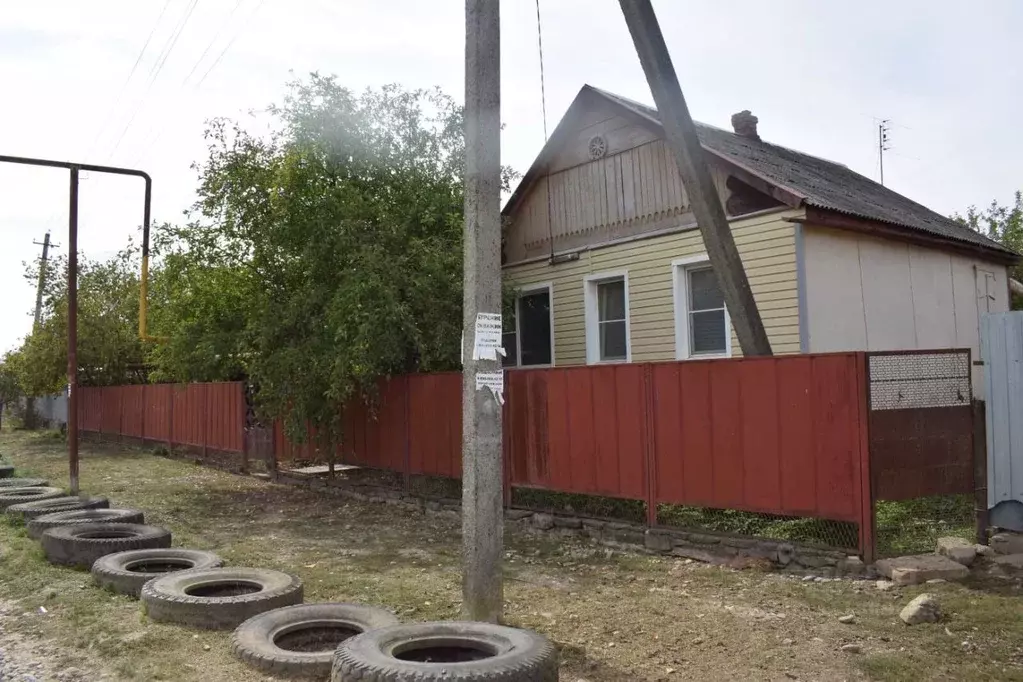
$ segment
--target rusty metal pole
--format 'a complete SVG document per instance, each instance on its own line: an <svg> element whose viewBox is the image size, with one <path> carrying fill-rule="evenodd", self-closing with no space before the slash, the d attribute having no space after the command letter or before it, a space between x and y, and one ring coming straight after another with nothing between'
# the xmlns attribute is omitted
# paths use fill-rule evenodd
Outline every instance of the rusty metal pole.
<svg viewBox="0 0 1023 682"><path fill-rule="evenodd" d="M67 371L68 375L68 444L70 495L79 495L78 380L77 353L77 253L79 168L72 165L70 172L69 225L68 250L68 357Z"/></svg>

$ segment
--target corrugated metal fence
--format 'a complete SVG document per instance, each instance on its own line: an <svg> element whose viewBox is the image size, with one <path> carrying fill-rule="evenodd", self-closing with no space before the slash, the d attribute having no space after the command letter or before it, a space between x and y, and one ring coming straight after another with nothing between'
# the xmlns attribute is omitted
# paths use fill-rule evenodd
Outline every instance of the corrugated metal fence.
<svg viewBox="0 0 1023 682"><path fill-rule="evenodd" d="M982 354L985 368L986 412L986 438L990 461L987 473L988 498L986 504L991 510L991 524L1023 532L1023 311L984 315L981 326Z"/></svg>
<svg viewBox="0 0 1023 682"><path fill-rule="evenodd" d="M871 410L868 353L837 353L761 358L519 370L507 371L504 416L505 493L510 504L513 489L549 491L634 501L644 506L648 525L657 525L659 507L670 505L814 519L853 527L850 541L869 559L874 549L874 498L901 499L908 496L968 490L971 483L960 470L971 465L960 420L945 428L940 439L884 421L897 417L931 425L940 413ZM396 472L406 483L418 476L459 478L461 470L461 373L398 376L382 382L375 404L348 406L343 413L344 442L339 447L337 462ZM245 458L245 393L241 383L83 388L81 430L240 454ZM273 460L324 461L315 446L291 444L278 423L272 437ZM930 481L928 457L954 474ZM896 472L914 473L912 482L891 477ZM965 402L969 405L968 353ZM946 435L961 446L948 447Z"/></svg>

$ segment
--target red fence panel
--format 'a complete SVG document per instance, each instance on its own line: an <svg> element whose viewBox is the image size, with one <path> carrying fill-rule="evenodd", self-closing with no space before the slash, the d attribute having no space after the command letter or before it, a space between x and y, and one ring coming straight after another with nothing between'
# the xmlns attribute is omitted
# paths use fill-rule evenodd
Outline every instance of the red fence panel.
<svg viewBox="0 0 1023 682"><path fill-rule="evenodd" d="M170 442L171 430L171 403L174 387L170 385L163 384L145 386L144 405L144 417L145 432L144 437L148 440Z"/></svg>
<svg viewBox="0 0 1023 682"><path fill-rule="evenodd" d="M408 378L395 376L380 383L378 399L370 404L359 402L345 406L342 416L343 439L341 449L343 462L381 469L388 469L400 472L406 471L407 446L408 438L406 421Z"/></svg>
<svg viewBox="0 0 1023 682"><path fill-rule="evenodd" d="M205 446L212 449L229 452L241 452L243 445L244 421L244 388L240 382L204 383L203 399L205 426Z"/></svg>
<svg viewBox="0 0 1023 682"><path fill-rule="evenodd" d="M408 437L410 473L457 478L461 477L462 407L461 389L462 385L462 374L453 372L447 373L412 375L408 377Z"/></svg>
<svg viewBox="0 0 1023 682"><path fill-rule="evenodd" d="M506 373L508 407L505 428L510 430L505 439L507 445L506 460L512 485L617 497L644 499L647 478L644 427L644 365L618 365L612 366L557 369L518 370Z"/></svg>
<svg viewBox="0 0 1023 682"><path fill-rule="evenodd" d="M121 395L121 425L120 434L141 439L144 435L144 405L143 400L145 385L128 385L119 387Z"/></svg>
<svg viewBox="0 0 1023 682"><path fill-rule="evenodd" d="M653 365L654 499L659 502L860 522L862 513L859 473L862 460L862 380L856 353L662 364Z"/></svg>

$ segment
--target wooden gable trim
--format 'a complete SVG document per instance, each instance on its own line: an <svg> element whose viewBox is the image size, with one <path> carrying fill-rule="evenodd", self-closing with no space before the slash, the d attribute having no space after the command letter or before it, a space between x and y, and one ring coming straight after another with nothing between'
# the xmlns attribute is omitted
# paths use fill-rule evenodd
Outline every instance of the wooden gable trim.
<svg viewBox="0 0 1023 682"><path fill-rule="evenodd" d="M817 207L807 207L805 218L787 218L788 221L855 232L916 245L939 249L964 255L981 258L988 261L1010 266L1016 265L1020 260L1020 256L984 246L927 233L902 226L890 224L875 220L861 218Z"/></svg>

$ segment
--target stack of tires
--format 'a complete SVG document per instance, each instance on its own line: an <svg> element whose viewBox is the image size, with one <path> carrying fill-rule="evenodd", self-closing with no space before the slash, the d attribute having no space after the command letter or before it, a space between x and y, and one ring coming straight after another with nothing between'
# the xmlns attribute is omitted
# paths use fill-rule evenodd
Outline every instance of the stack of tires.
<svg viewBox="0 0 1023 682"><path fill-rule="evenodd" d="M208 551L171 547L172 535L167 529L146 524L143 511L115 508L103 497L70 497L40 479L15 479L13 467L0 464L0 508L26 522L29 536L40 540L47 559L54 564L89 568L97 586L140 599L147 615L154 621L210 629L234 629L231 646L235 657L256 668L281 677L329 679L333 682L434 682L552 682L558 679L557 653L550 641L533 632L483 623L464 622L400 624L391 612L375 607L342 603L303 604L304 588L299 577L279 571L245 567L224 567L221 558Z"/></svg>

